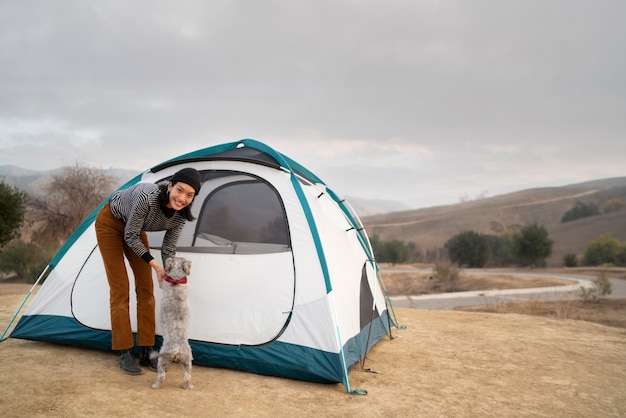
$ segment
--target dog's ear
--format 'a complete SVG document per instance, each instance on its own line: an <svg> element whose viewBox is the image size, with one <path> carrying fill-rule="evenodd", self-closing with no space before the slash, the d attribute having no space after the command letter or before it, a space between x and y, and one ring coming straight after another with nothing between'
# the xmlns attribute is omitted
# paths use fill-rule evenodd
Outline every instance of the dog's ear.
<svg viewBox="0 0 626 418"><path fill-rule="evenodd" d="M168 271L170 270L174 260L171 258L166 258L164 262L164 268L167 272Z"/></svg>
<svg viewBox="0 0 626 418"><path fill-rule="evenodd" d="M186 274L190 274L190 270L192 262L189 260L185 260L183 263L183 270Z"/></svg>

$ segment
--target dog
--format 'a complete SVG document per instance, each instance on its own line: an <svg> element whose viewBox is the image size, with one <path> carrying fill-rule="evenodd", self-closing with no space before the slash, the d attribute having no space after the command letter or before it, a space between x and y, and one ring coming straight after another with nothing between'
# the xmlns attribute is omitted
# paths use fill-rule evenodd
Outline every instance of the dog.
<svg viewBox="0 0 626 418"><path fill-rule="evenodd" d="M165 259L165 266L166 275L162 283L161 316L161 322L163 333L163 344L158 352L154 351L151 355L153 359L158 358L157 367L157 380L151 387L155 389L160 388L165 377L168 366L172 363L179 363L183 369L183 383L182 388L187 389L193 388L191 381L192 362L193 358L188 339L189 322L190 318L188 300L189 287L187 283L187 276L190 272L191 261L181 257Z"/></svg>

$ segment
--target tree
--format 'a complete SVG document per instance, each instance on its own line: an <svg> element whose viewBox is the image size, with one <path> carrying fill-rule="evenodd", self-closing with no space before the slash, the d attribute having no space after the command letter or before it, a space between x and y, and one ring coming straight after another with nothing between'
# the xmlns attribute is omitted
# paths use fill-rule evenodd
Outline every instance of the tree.
<svg viewBox="0 0 626 418"><path fill-rule="evenodd" d="M34 283L37 277L45 267L48 260L52 257L53 253L50 249L42 248L33 243L27 243L19 239L11 242L4 251L0 252L0 272L7 274L13 274L19 279L31 278L27 282Z"/></svg>
<svg viewBox="0 0 626 418"><path fill-rule="evenodd" d="M489 254L489 248L488 241L486 237L474 231L466 231L456 235L447 241L444 246L447 250L451 261L456 264L467 267L484 267L488 260Z"/></svg>
<svg viewBox="0 0 626 418"><path fill-rule="evenodd" d="M383 262L389 262L393 264L402 263L407 261L409 252L407 247L404 242L398 240L394 240L383 243Z"/></svg>
<svg viewBox="0 0 626 418"><path fill-rule="evenodd" d="M26 193L12 186L7 185L4 181L4 178L0 178L0 248L19 236L19 230L24 223L27 198Z"/></svg>
<svg viewBox="0 0 626 418"><path fill-rule="evenodd" d="M381 241L377 235L374 235L370 240L375 257L378 262L388 262L393 264L406 262L409 257L409 252L415 244L409 243L408 245L403 242L398 240L386 241Z"/></svg>
<svg viewBox="0 0 626 418"><path fill-rule="evenodd" d="M541 225L533 224L524 227L517 233L513 235L513 244L514 252L522 263L534 267L545 262L545 258L549 257L552 252L553 241L549 239L548 231Z"/></svg>
<svg viewBox="0 0 626 418"><path fill-rule="evenodd" d="M576 254L572 253L567 253L563 258L563 262L565 267L577 267L578 265L578 259Z"/></svg>
<svg viewBox="0 0 626 418"><path fill-rule="evenodd" d="M621 265L623 262L622 257L624 250L622 243L611 234L607 233L600 236L589 244L583 256L582 264L586 266L597 266L605 264Z"/></svg>
<svg viewBox="0 0 626 418"><path fill-rule="evenodd" d="M517 264L518 261L514 253L512 239L509 235L500 236L492 235L484 235L488 243L490 255L488 265L491 267L503 267Z"/></svg>
<svg viewBox="0 0 626 418"><path fill-rule="evenodd" d="M561 223L572 221L582 218L590 216L599 215L600 211L597 205L593 203L576 202L574 207L566 212L561 219Z"/></svg>
<svg viewBox="0 0 626 418"><path fill-rule="evenodd" d="M102 170L94 169L76 163L75 165L64 169L58 174L53 176L49 182L44 188L44 193L43 197L36 198L33 203L34 219L40 225L36 232L36 238L41 239L49 239L60 241L66 240L78 226L113 190L115 182L114 178L105 174Z"/></svg>
<svg viewBox="0 0 626 418"><path fill-rule="evenodd" d="M602 206L601 211L602 209L602 213L608 214L608 213L624 211L626 210L626 202L622 199L618 198L614 198L614 199L607 200Z"/></svg>

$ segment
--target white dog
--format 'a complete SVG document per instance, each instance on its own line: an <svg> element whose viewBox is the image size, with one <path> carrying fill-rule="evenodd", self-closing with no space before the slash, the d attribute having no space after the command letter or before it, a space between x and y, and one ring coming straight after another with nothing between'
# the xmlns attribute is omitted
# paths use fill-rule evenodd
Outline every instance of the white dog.
<svg viewBox="0 0 626 418"><path fill-rule="evenodd" d="M186 276L190 273L191 261L181 257L166 259L165 264L166 275L162 285L163 292L161 302L161 322L163 333L163 344L159 351L151 354L151 358L158 358L158 372L157 379L152 388L160 388L165 376L168 366L172 363L179 363L183 369L183 389L190 389L194 387L191 383L192 353L188 340L188 333L190 316L187 299L189 289Z"/></svg>

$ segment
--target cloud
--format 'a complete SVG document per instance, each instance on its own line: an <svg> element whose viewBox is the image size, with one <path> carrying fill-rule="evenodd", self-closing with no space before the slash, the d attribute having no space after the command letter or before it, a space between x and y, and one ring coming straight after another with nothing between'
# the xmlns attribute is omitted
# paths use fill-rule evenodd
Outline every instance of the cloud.
<svg viewBox="0 0 626 418"><path fill-rule="evenodd" d="M354 2L348 0L288 1L109 1L105 2L8 0L0 3L0 147L0 164L36 163L40 168L55 168L79 158L92 164L142 170L176 155L216 144L250 137L264 141L315 171L328 171L347 191L388 196L416 206L458 200L459 195L475 195L485 190L499 191L623 174L622 156L626 154L626 103L624 42L626 2L602 0L593 3L577 0L507 2L444 0ZM359 176L336 174L358 168Z"/></svg>

